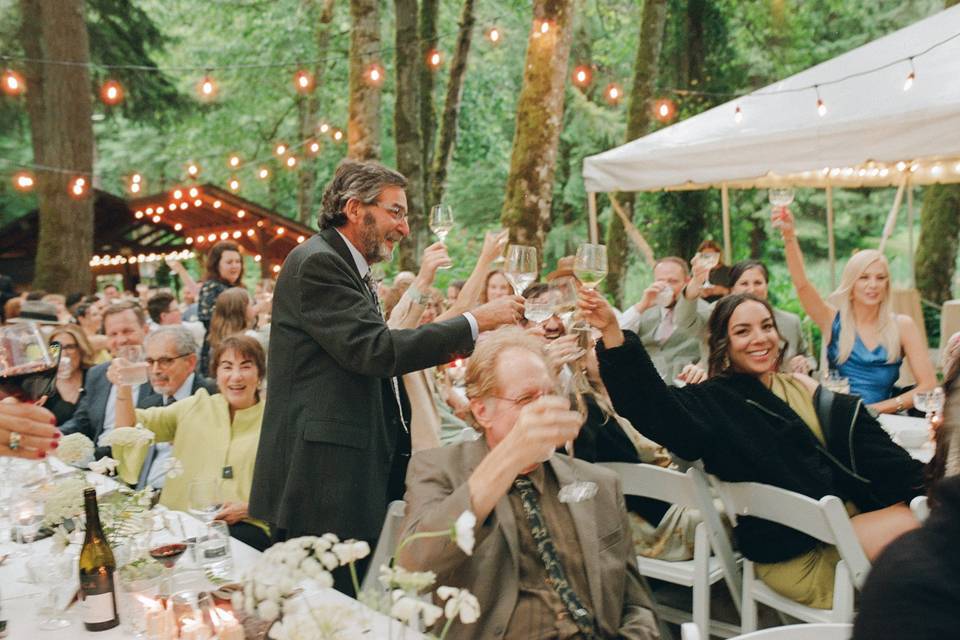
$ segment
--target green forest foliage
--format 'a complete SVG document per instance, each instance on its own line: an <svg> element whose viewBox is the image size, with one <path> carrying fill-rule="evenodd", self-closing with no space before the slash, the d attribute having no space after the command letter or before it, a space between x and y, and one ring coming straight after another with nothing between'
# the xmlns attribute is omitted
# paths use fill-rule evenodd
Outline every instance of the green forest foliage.
<svg viewBox="0 0 960 640"><path fill-rule="evenodd" d="M123 195L129 174L142 173L149 194L185 183L185 165L192 160L203 168L199 181L223 184L234 174L242 181L240 195L296 218L296 172L283 168L271 151L276 142L297 143L302 96L294 92L292 78L297 67L311 68L316 57L316 30L321 3L317 0L213 0L201 3L184 0L87 0L92 60L99 64L131 64L162 68L110 72L94 70L95 82L111 76L123 81L129 100L115 109L96 103L95 128L99 187ZM682 119L730 99L730 95L762 86L912 23L943 8L941 0L670 0L657 91L675 101ZM531 15L528 1L498 0L478 3L476 35L469 58L458 135L445 198L454 208L458 226L448 239L456 267L441 274L439 284L468 275L485 230L497 227L510 158L515 109ZM572 65L593 64L593 83L586 91L568 87L554 195L552 227L545 246L545 267L550 270L558 257L572 253L587 236L584 188L580 173L583 158L623 142L626 100L614 107L603 101L603 89L610 81L629 87L636 50L642 5L638 0L584 0L578 3ZM639 194L637 222L660 256L677 252L688 259L701 239L721 237L719 193ZM782 244L771 235L765 192L733 191L734 258L760 257L774 266L776 303L795 308L782 268ZM893 197L893 190L835 192L837 252L840 261L857 247L874 246ZM349 16L347 0L337 0L329 53L321 63L320 120L342 129L346 128ZM826 257L825 194L801 189L795 206L812 273L821 291L830 287L825 267L815 264ZM0 99L0 158L12 163L31 162L29 127L21 99ZM388 71L383 87L382 138L383 162L393 163L393 2L382 2L382 66ZM34 207L33 197L13 192L8 176L12 167L0 163L0 224ZM0 0L0 54L22 55L16 37L19 18L15 2ZM460 1L441 0L438 32L441 49L449 59L456 36ZM319 191L347 149L326 136L317 136L323 142L317 161ZM650 275L636 254L626 280L626 300L636 300ZM895 280L903 282L909 273L902 228L891 244ZM195 87L208 67L219 86L217 100L206 105L197 101ZM496 24L504 36L496 46L482 36L485 29ZM434 97L441 109L447 70L441 67ZM225 160L234 152L245 162L239 170L229 168ZM259 180L255 173L261 165L270 168L270 180ZM612 214L605 199L601 198L601 224ZM686 96L676 90L708 92Z"/></svg>

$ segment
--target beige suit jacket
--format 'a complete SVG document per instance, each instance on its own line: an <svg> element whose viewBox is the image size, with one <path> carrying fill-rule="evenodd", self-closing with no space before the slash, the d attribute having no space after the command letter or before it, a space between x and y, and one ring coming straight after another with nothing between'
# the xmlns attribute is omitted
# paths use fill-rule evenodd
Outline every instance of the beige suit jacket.
<svg viewBox="0 0 960 640"><path fill-rule="evenodd" d="M672 385L673 381L687 364L696 363L701 360L701 339L705 333L705 321L699 310L699 299L689 300L681 294L674 308L674 330L668 339L662 343L655 339L662 320L662 309L656 305L638 314L635 307L631 307L622 315L619 323L622 329L634 331L640 338L655 367L667 384Z"/></svg>
<svg viewBox="0 0 960 640"><path fill-rule="evenodd" d="M642 585L636 566L631 534L619 478L609 471L557 453L549 462L561 486L577 478L597 482L599 490L595 499L567 505L580 543L590 596L598 626L604 637L649 640L660 638L651 600ZM472 625L453 624L450 637L461 639L499 640L504 637L517 600L519 587L518 537L517 524L509 499L505 494L498 502L493 513L476 527L476 542L472 556L468 556L447 537L423 538L407 545L398 559L400 565L411 570L431 570L437 574L437 584L469 589L480 600L481 618ZM407 515L403 528L403 537L419 531L438 531L449 529L460 514L471 508L467 479L488 451L485 439L414 453L407 474ZM569 572L579 567L565 567Z"/></svg>

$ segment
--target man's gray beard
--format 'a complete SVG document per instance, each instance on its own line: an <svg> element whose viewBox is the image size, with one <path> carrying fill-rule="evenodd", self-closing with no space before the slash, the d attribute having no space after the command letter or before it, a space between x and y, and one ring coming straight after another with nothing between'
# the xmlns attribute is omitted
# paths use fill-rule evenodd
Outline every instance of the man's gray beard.
<svg viewBox="0 0 960 640"><path fill-rule="evenodd" d="M390 261L392 258L393 251L387 247L385 242L381 242L378 238L375 219L372 214L367 213L363 220L363 225L361 229L361 237L362 253L368 264L372 264L383 261Z"/></svg>

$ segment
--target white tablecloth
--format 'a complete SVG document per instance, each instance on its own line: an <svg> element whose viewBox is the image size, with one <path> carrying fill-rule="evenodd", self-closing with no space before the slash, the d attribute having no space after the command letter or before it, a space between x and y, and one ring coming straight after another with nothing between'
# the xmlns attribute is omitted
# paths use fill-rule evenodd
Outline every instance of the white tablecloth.
<svg viewBox="0 0 960 640"><path fill-rule="evenodd" d="M27 558L8 558L0 567L0 619L7 619L8 638L12 640L68 640L84 637L96 638L100 640L116 640L134 637L124 627L121 606L121 625L105 632L87 632L82 624L79 607L75 605L67 609L65 616L72 624L64 629L53 631L39 629L39 610L46 602L45 587L28 581ZM403 637L412 640L423 637L407 628L402 636L399 623L332 589L311 594L310 603L328 603L355 610L358 614L352 617L365 624L364 634L371 638ZM238 540L230 539L235 576L256 562L261 553ZM1 553L9 553L12 549L25 548L30 554L47 555L52 545L52 540L48 538L23 546L11 544L2 545ZM172 517L183 523L187 537L196 536L205 529L200 521L185 513L167 512L168 518ZM192 562L185 553L174 570L191 575L196 579L202 579L202 572L190 570ZM99 489L109 489L114 481L96 475L95 480ZM165 538L176 539L166 532L154 533L153 542L162 542ZM64 598L71 588L76 589L77 580L75 574L70 585L64 585ZM79 547L75 545L67 553L79 553ZM174 524L174 531L180 527Z"/></svg>
<svg viewBox="0 0 960 640"><path fill-rule="evenodd" d="M895 414L881 414L878 419L882 427L891 435L895 442L905 449L913 458L925 463L932 459L935 448L933 442L929 440L919 447L907 447L900 441L899 434L906 430L923 430L928 429L925 419Z"/></svg>

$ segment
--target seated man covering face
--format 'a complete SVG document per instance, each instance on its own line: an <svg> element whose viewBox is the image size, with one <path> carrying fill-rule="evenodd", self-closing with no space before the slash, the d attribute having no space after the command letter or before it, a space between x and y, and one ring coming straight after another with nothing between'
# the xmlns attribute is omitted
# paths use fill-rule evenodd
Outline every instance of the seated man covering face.
<svg viewBox="0 0 960 640"><path fill-rule="evenodd" d="M477 440L415 453L407 473L407 514L403 535L448 529L462 512L472 510L477 519L472 556L445 537L423 538L406 545L396 561L407 570L435 571L438 584L469 589L479 599L480 619L470 626L454 622L450 637L494 639L506 638L651 639L660 637L651 604L637 572L625 505L618 477L610 471L552 452L565 441L575 439L582 420L565 398L555 397L556 381L544 357L541 342L513 326L494 331L479 343L470 360L465 382L473 416L483 436ZM557 497L560 487L575 480L593 481L600 487L596 497L581 503L562 504Z"/></svg>

